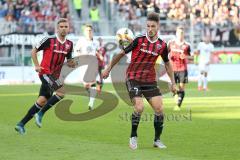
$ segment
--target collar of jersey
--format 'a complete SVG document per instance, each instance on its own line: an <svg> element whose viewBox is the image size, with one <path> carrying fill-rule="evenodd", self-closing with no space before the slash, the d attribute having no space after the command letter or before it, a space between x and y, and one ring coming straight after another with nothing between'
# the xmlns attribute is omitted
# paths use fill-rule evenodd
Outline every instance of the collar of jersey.
<svg viewBox="0 0 240 160"><path fill-rule="evenodd" d="M157 42L158 38L157 39L153 41L150 40L146 32L146 36L147 40L151 43L153 43ZM158 33L157 32L158 37L159 37Z"/></svg>
<svg viewBox="0 0 240 160"><path fill-rule="evenodd" d="M66 40L66 39L65 37L64 41L61 41L56 33L56 37L58 41L62 44L64 44Z"/></svg>

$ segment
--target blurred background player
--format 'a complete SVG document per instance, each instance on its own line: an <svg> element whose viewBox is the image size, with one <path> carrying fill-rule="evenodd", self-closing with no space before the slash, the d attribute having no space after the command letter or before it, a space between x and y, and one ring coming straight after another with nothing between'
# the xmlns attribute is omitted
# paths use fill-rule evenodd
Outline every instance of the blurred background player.
<svg viewBox="0 0 240 160"><path fill-rule="evenodd" d="M175 92L175 85L172 68L169 61L168 56L168 52L167 45L164 41L160 39L158 33L160 26L159 19L160 21L159 15L154 12L148 14L147 18L146 27L147 31L146 33L135 38L131 44L127 47L122 49L121 52L116 55L102 74L103 78L107 78L111 70L120 60L123 57L128 53L132 51L131 56L131 61L128 67L126 74L126 84L129 95L134 107L134 111L132 114L132 128L129 143L129 147L132 149L137 149L137 130L141 117L144 107L143 96L146 98L153 109L155 113L154 116L154 123L155 135L154 139L153 146L159 148L166 148L166 146L160 141L160 137L162 133L163 127L163 109L162 98L161 93L157 85L156 78L155 66L157 58L161 56L164 62L167 73L171 81L171 88L172 92Z"/></svg>
<svg viewBox="0 0 240 160"><path fill-rule="evenodd" d="M61 69L64 62L65 58L67 58L69 67L74 67L74 63L71 59L72 57L73 43L69 40L66 39L66 35L68 34L69 30L69 24L67 19L60 18L57 23L57 34L53 36L42 39L32 50L32 57L35 67L35 71L39 73L39 77L42 83L39 92L39 96L37 100L29 110L23 119L16 125L15 130L21 134L25 134L25 129L24 127L27 122L32 119L32 118L36 112L36 124L41 128L41 121L43 116L45 112L58 102L64 97L63 86L59 83L58 79L60 75ZM40 66L37 57L37 53L42 50L44 55ZM53 93L55 90L57 94L53 95Z"/></svg>
<svg viewBox="0 0 240 160"><path fill-rule="evenodd" d="M211 56L211 54L214 50L214 46L210 41L210 36L206 36L204 39L204 41L199 43L197 49L196 54L198 57L198 66L200 73L198 80L198 90L201 91L202 89L206 91L208 90L207 83L208 85L208 81L207 79L209 68Z"/></svg>
<svg viewBox="0 0 240 160"><path fill-rule="evenodd" d="M103 58L99 53L98 51L99 47L99 42L93 38L93 29L92 25L88 24L86 24L84 30L84 37L80 37L76 44L75 48L74 49L74 55L77 56L93 56L90 58L96 58L96 60L99 56L99 59L103 60ZM94 105L95 98L97 93L96 88L97 78L100 82L100 77L99 74L96 78L91 80L91 82L83 82L84 86L87 90L89 94L89 102L88 104L89 110L92 110ZM99 86L98 88L100 88Z"/></svg>
<svg viewBox="0 0 240 160"><path fill-rule="evenodd" d="M98 55L97 53L98 64L99 80L97 80L97 86L96 88L99 93L100 93L103 85L103 79L101 75L103 68L104 70L105 65L106 49L106 48L103 44L103 40L102 38L98 38L99 44Z"/></svg>
<svg viewBox="0 0 240 160"><path fill-rule="evenodd" d="M189 60L191 55L191 51L190 44L184 40L184 29L182 26L178 26L176 30L176 38L168 42L168 48L170 56L170 61L172 65L173 68L175 81L178 86L178 90L176 95L175 96L177 106L174 107L174 110L180 110L181 105L183 101L185 94L185 83L188 83L188 73L187 68L188 58Z"/></svg>

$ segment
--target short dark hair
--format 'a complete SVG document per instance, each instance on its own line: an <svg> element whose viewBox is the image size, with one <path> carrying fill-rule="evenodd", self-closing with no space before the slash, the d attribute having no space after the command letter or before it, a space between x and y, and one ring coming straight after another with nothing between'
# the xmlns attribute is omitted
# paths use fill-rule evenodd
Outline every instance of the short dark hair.
<svg viewBox="0 0 240 160"><path fill-rule="evenodd" d="M62 22L67 22L69 21L65 18L59 18L57 22L57 24L64 23Z"/></svg>
<svg viewBox="0 0 240 160"><path fill-rule="evenodd" d="M182 25L178 25L177 28L178 29L184 30L184 26Z"/></svg>
<svg viewBox="0 0 240 160"><path fill-rule="evenodd" d="M150 12L147 16L147 20L149 21L153 21L158 22L160 21L160 17L158 13L154 12Z"/></svg>
<svg viewBox="0 0 240 160"><path fill-rule="evenodd" d="M85 27L88 27L92 29L93 28L91 24L85 24Z"/></svg>

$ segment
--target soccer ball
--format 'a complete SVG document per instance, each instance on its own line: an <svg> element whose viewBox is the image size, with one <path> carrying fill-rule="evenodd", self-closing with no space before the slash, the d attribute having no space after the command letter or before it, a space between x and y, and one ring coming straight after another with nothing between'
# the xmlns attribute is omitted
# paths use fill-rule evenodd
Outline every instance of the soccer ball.
<svg viewBox="0 0 240 160"><path fill-rule="evenodd" d="M125 48L126 47L130 45L134 38L134 35L132 31L130 29L126 28L121 28L119 29L118 29L116 34L117 42L118 42L120 46Z"/></svg>

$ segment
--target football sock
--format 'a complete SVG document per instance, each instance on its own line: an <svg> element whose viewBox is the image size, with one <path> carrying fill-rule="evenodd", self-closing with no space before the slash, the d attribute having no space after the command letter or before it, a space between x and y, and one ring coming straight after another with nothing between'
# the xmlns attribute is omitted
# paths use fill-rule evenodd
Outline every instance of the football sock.
<svg viewBox="0 0 240 160"><path fill-rule="evenodd" d="M154 119L154 123L155 133L155 137L154 141L159 140L160 140L160 135L162 134L163 126L164 115L162 113L160 114L156 114L155 112Z"/></svg>
<svg viewBox="0 0 240 160"><path fill-rule="evenodd" d="M94 103L97 91L96 93L96 87L91 87L89 90L89 97L90 95L88 106L92 108L93 108Z"/></svg>
<svg viewBox="0 0 240 160"><path fill-rule="evenodd" d="M185 95L185 91L179 91L178 94L178 105L180 108L183 101Z"/></svg>
<svg viewBox="0 0 240 160"><path fill-rule="evenodd" d="M201 73L198 79L198 87L202 87L203 79L203 75Z"/></svg>
<svg viewBox="0 0 240 160"><path fill-rule="evenodd" d="M137 129L140 121L141 115L138 113L134 112L132 115L132 117L131 121L132 125L131 136L129 137L137 137Z"/></svg>
<svg viewBox="0 0 240 160"><path fill-rule="evenodd" d="M57 95L53 95L47 102L47 104L40 110L38 114L43 115L44 115L44 113L48 110L63 98L64 97L61 97Z"/></svg>
<svg viewBox="0 0 240 160"><path fill-rule="evenodd" d="M207 83L207 77L204 77L203 80L203 88L206 89L207 89L207 85L208 81Z"/></svg>
<svg viewBox="0 0 240 160"><path fill-rule="evenodd" d="M18 123L24 126L27 122L33 118L34 114L38 112L38 111L43 107L38 104L36 102L28 111L26 115L25 114L24 118Z"/></svg>

